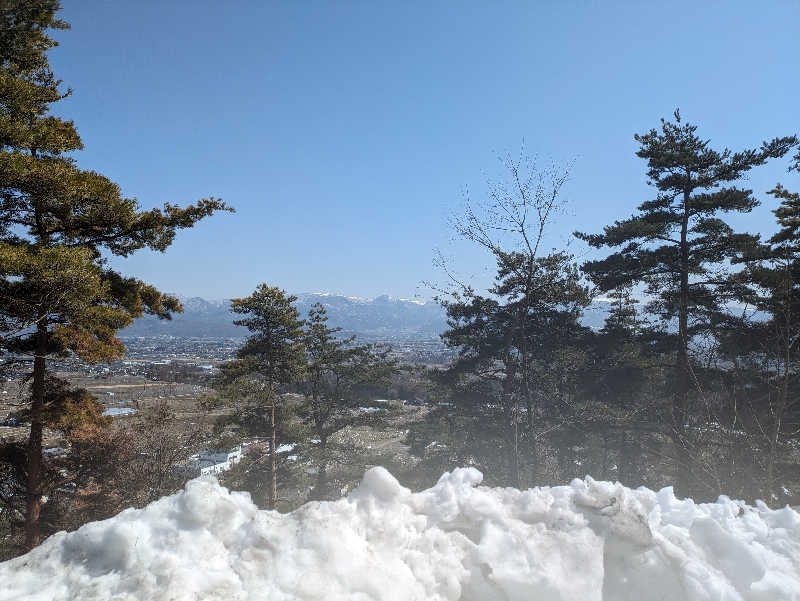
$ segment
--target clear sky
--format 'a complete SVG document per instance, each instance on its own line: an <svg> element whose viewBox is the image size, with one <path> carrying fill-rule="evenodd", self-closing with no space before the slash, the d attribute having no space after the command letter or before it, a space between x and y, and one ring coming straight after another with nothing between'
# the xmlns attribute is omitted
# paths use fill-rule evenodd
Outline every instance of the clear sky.
<svg viewBox="0 0 800 601"><path fill-rule="evenodd" d="M294 292L329 291L361 296L430 297L421 281L444 279L431 263L436 247L453 256L460 273L486 278L486 255L463 245L452 245L447 216L458 211L465 187L477 198L485 189L485 179L503 174L496 155L525 148L544 159L577 160L564 196L570 200L569 212L554 225L551 245L561 244L573 230L593 231L632 212L637 204L651 196L632 134L650 129L679 106L684 119L700 124L699 135L736 150L800 130L800 1L728 2L290 2L183 0L141 0L134 2L61 0L72 30L57 34L62 45L50 53L55 72L74 92L57 110L75 121L87 149L77 155L81 166L108 175L146 208L168 201L184 204L211 195L224 198L238 213L218 215L181 234L165 256L144 251L114 265L168 291L213 298L247 295L262 280ZM749 183L765 202L755 213L735 220L739 227L766 233L772 229L772 199L762 194L778 181L800 190L800 176L785 174L785 160L754 172ZM581 257L591 256L582 242L573 241L570 248Z"/></svg>

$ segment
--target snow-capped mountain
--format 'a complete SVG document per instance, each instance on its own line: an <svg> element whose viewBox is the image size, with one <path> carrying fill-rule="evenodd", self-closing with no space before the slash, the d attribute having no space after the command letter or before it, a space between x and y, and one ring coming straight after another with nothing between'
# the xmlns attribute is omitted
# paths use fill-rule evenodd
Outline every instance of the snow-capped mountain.
<svg viewBox="0 0 800 601"><path fill-rule="evenodd" d="M438 303L394 298L385 295L370 299L323 293L298 294L296 304L302 318L306 316L312 304L321 303L328 312L329 326L342 328L344 334L354 334L368 338L428 339L437 337L445 328L445 313ZM248 334L246 329L233 325L234 316L230 311L230 300L212 301L197 297L179 297L184 307L184 313L173 316L173 320L161 320L148 316L138 319L129 327L119 332L123 336L153 336L166 335L192 337L242 337Z"/></svg>
<svg viewBox="0 0 800 601"><path fill-rule="evenodd" d="M344 335L355 334L362 338L377 339L421 340L436 338L446 329L446 315L441 306L435 302L393 298L385 295L374 298L363 298L325 293L305 293L297 295L296 305L302 317L306 316L312 305L318 303L324 306L328 314L330 327L341 327ZM119 332L123 336L153 336L168 335L180 337L243 337L248 335L247 330L232 324L234 316L230 311L230 300L208 300L198 297L179 297L184 307L184 313L173 316L173 320L161 320L148 316L138 319L129 327ZM583 324L594 329L602 328L610 305L607 301L597 300L587 307L581 320Z"/></svg>

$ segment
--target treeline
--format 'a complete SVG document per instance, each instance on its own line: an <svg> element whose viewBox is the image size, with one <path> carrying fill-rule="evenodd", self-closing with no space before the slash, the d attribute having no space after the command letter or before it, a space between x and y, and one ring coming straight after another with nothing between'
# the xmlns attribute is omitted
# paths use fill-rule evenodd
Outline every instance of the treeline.
<svg viewBox="0 0 800 601"><path fill-rule="evenodd" d="M676 111L673 120L636 137L653 195L639 204L632 216L621 218L597 233L574 233L596 249L608 249L607 257L578 264L568 252L542 249L547 227L558 210L569 168L538 171L528 160L507 160L508 182L491 185L486 203L470 203L456 225L459 235L486 248L498 267L493 285L483 293L457 281L440 296L450 320L443 340L460 353L449 369L431 373L440 394L450 402L424 426L425 437L447 442L425 458L432 474L466 462L481 467L491 483L526 487L588 474L632 485L675 485L678 494L710 499L721 493L782 504L800 493L798 345L800 330L798 231L800 224L800 196L778 185L770 191L779 232L764 241L758 233L736 233L723 216L749 212L760 203L751 190L739 186L748 172L770 160L793 155L788 171L800 168L797 136L778 138L744 151L716 150ZM593 331L579 324L582 311L598 294L607 296L612 305L602 330Z"/></svg>

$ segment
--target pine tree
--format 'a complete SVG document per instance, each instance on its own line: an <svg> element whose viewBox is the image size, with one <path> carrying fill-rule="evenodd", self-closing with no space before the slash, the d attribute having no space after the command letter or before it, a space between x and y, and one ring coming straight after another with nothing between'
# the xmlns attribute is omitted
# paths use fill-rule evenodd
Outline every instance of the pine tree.
<svg viewBox="0 0 800 601"><path fill-rule="evenodd" d="M279 389L281 385L297 381L305 365L305 351L303 345L303 323L294 304L298 297L288 295L281 289L260 284L250 296L232 300L231 311L243 317L234 320L234 324L244 326L252 333L237 352L237 359L225 366L219 387L232 386L240 393L244 392L256 402L249 404L246 418L250 429L268 433L270 438L269 457L269 485L267 489L266 504L269 509L274 509L277 499L277 453L279 428L286 420L282 418Z"/></svg>
<svg viewBox="0 0 800 601"><path fill-rule="evenodd" d="M628 286L610 292L609 297L611 306L605 320L601 333L606 335L623 338L629 338L637 335L643 325L636 308L639 302L633 295L632 287Z"/></svg>
<svg viewBox="0 0 800 601"><path fill-rule="evenodd" d="M639 303L634 297L632 287L625 287L609 293L610 305L603 328L591 337L591 348L587 351L591 358L591 367L582 379L582 393L597 407L594 411L596 421L591 431L604 432L604 449L614 444L618 453L616 478L630 486L640 481L642 471L639 467L643 462L644 438L654 426L648 400L658 396L653 391L659 387L658 370L658 353L653 350L659 338L636 308Z"/></svg>
<svg viewBox="0 0 800 601"><path fill-rule="evenodd" d="M622 247L604 259L587 262L582 268L601 290L606 291L629 285L645 284L645 294L653 298L646 308L666 322L677 322L677 337L674 342L676 358L676 382L671 411L671 434L677 450L677 486L680 493L687 493L691 468L690 451L686 431L693 377L689 348L693 337L711 327L724 311L724 303L732 297L727 289L729 281L721 267L744 247L755 243L755 237L736 233L718 216L722 213L751 211L758 203L751 191L732 185L749 171L770 159L783 156L798 143L796 136L777 138L756 148L734 153L727 149L716 151L696 134L697 126L682 121L676 109L674 122L662 120L661 128L634 137L641 147L636 154L648 162L648 183L657 189L656 197L641 204L636 215L606 227L602 234L575 233L577 237L596 247Z"/></svg>
<svg viewBox="0 0 800 601"><path fill-rule="evenodd" d="M311 494L312 499L325 499L328 494L327 470L330 457L329 441L332 435L346 427L371 418L354 415L353 410L357 408L360 400L358 390L362 385L386 382L396 367L396 362L388 358L388 349L369 345L355 345L355 336L344 338L336 337L342 328L329 328L327 324L328 317L324 307L317 303L311 307L304 329L304 344L307 354L307 362L301 386L306 398L299 415L310 425L312 435L319 441L316 446L319 457L317 469L317 480Z"/></svg>
<svg viewBox="0 0 800 601"><path fill-rule="evenodd" d="M739 259L746 267L731 279L742 285L740 299L767 319L744 319L738 326L722 333L723 349L729 359L739 362L744 358L750 358L759 368L759 377L749 383L748 398L743 404L750 405L746 426L763 451L765 482L761 494L776 499L782 495L777 479L776 465L784 446L787 433L797 430L800 425L799 382L797 376L800 360L800 228L800 193L792 192L779 184L768 193L781 202L774 211L779 229L764 245L748 248ZM790 171L800 168L800 153L797 153Z"/></svg>
<svg viewBox="0 0 800 601"><path fill-rule="evenodd" d="M40 538L37 525L42 495L42 434L48 377L47 357L73 354L91 363L120 357L125 349L114 333L145 312L163 318L181 309L177 300L136 279L122 276L108 267L103 252L125 257L144 247L164 252L179 229L191 227L199 220L227 207L219 199L205 199L183 209L167 203L163 209L141 210L136 200L122 196L119 186L98 173L79 168L72 154L83 147L73 123L49 114L50 106L71 93L59 91L60 82L51 72L45 52L57 44L47 33L49 29L67 29L67 24L57 18L58 0L1 0L0 5L0 273L0 346L14 357L33 357L30 403L31 427L27 460L26 545L37 546Z"/></svg>
<svg viewBox="0 0 800 601"><path fill-rule="evenodd" d="M609 293L611 304L602 329L594 335L591 353L596 366L585 388L592 398L598 399L608 407L611 414L617 413L620 408L631 409L630 405L635 401L643 386L646 378L644 359L646 342L644 337L649 334L647 325L637 311L636 307L639 301L634 298L630 286Z"/></svg>

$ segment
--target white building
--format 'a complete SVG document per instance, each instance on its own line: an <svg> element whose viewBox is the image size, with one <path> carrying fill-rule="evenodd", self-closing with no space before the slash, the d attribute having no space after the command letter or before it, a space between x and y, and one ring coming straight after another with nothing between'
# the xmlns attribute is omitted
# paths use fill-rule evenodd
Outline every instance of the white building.
<svg viewBox="0 0 800 601"><path fill-rule="evenodd" d="M206 450L192 456L183 466L183 470L192 477L214 474L219 474L227 470L240 461L243 455L242 445L239 445L227 451L211 450Z"/></svg>

